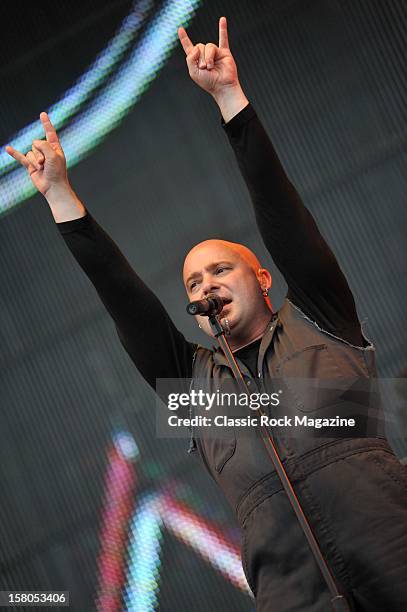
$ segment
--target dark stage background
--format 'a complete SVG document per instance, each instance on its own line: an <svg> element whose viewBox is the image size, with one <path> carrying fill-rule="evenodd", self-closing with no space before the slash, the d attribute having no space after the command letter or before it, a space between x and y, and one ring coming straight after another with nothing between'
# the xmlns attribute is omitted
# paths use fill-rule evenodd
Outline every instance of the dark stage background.
<svg viewBox="0 0 407 612"><path fill-rule="evenodd" d="M97 595L106 589L109 563L115 568L119 601L125 610L253 610L252 601L234 574L240 534L232 514L198 460L187 455L187 442L155 439L154 397L119 344L112 321L61 239L45 200L37 195L8 209L0 218L1 286L0 313L1 371L0 460L0 589L70 590L73 610L94 610ZM405 283L406 119L406 4L402 0L372 1L212 0L199 5L188 29L192 40L217 41L217 18L225 13L229 20L229 37L243 87L265 124L289 174L337 256L351 286L366 333L377 345L380 376L397 377L406 366ZM219 112L211 99L189 80L181 47L177 46L123 121L84 159L70 170L71 183L81 199L168 308L172 318L190 340L203 340L186 314L181 268L184 255L193 244L212 236L244 243L254 249L274 275L272 302L278 308L287 288L260 241L246 190L220 124ZM83 0L76 2L8 3L2 17L0 44L1 143L13 143L13 135L54 103L80 76L109 42L133 3ZM217 536L205 559L193 546L193 537L198 527ZM110 525L118 542L115 555L106 548L106 530ZM146 12L144 32L163 5L154 1ZM122 509L120 530L108 510L112 498ZM392 432L392 443L400 458L407 456L407 445ZM231 550L223 572L213 562L226 552ZM181 522L178 526L166 511L172 505Z"/></svg>

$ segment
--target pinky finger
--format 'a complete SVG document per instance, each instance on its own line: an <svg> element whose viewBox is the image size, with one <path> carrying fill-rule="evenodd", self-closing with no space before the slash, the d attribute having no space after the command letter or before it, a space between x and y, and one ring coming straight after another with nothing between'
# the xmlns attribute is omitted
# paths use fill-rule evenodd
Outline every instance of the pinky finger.
<svg viewBox="0 0 407 612"><path fill-rule="evenodd" d="M18 162L26 168L28 169L30 165L28 161L24 155L20 152L15 149L11 146L6 146L5 151Z"/></svg>

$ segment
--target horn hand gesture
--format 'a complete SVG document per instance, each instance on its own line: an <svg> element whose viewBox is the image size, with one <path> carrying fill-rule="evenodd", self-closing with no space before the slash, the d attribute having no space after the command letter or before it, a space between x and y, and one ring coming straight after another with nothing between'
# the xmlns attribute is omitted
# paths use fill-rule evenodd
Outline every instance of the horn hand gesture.
<svg viewBox="0 0 407 612"><path fill-rule="evenodd" d="M45 135L45 140L34 140L32 144L32 149L25 155L11 146L6 147L6 152L27 169L32 182L38 191L45 196L54 187L67 184L68 182L65 156L55 129L46 113L42 112L40 116Z"/></svg>
<svg viewBox="0 0 407 612"><path fill-rule="evenodd" d="M219 44L209 43L205 44L201 43L193 44L184 28L179 28L178 33L179 39L186 55L186 60L190 77L196 83L203 89L215 97L226 88L238 86L238 78L236 65L229 47L227 25L226 17L221 17L219 21Z"/></svg>

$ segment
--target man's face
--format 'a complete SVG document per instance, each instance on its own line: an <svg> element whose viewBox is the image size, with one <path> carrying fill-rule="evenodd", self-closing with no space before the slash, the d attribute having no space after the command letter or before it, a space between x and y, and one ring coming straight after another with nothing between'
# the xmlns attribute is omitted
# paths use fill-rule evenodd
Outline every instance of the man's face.
<svg viewBox="0 0 407 612"><path fill-rule="evenodd" d="M239 252L218 241L212 240L200 244L192 249L185 259L183 277L189 301L201 300L211 293L217 294L225 301L225 305L220 316L221 321L227 319L232 338L241 338L259 325L259 317L264 317L264 312L270 313L263 297L260 281L254 269ZM211 335L208 317L197 316L196 319L206 333Z"/></svg>

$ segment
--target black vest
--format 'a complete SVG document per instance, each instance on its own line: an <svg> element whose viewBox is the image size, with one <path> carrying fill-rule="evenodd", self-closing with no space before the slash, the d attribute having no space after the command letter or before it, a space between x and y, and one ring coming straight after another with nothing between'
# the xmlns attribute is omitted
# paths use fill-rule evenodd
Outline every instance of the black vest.
<svg viewBox="0 0 407 612"><path fill-rule="evenodd" d="M324 417L363 414L362 418L380 408L376 387L375 347L369 342L366 347L354 346L329 332L323 330L286 298L283 306L274 316L260 344L257 366L257 380L253 378L243 363L237 360L251 392L281 393L282 401L279 407L271 407L269 412L273 417L289 411L290 417ZM273 466L256 429L245 429L244 434L233 427L222 427L221 437L215 437L212 430L208 436L202 428L198 438L196 430L191 433L191 450L197 450L210 474L219 484L235 511L244 497L271 476L275 475ZM295 474L307 456L314 455L321 449L334 447L336 453L352 452L373 442L373 438L385 438L375 419L373 426L371 421L366 421L361 436L329 437L312 429L310 435L290 435L291 429L279 429L273 431L274 440L287 470ZM215 391L226 387L233 375L225 357L219 349L210 350L199 346L194 356L192 388L198 389L204 384L207 390ZM249 408L245 408L246 413L253 413Z"/></svg>

